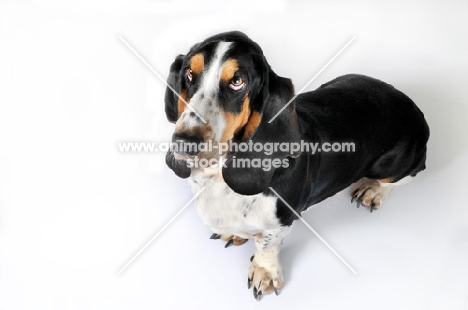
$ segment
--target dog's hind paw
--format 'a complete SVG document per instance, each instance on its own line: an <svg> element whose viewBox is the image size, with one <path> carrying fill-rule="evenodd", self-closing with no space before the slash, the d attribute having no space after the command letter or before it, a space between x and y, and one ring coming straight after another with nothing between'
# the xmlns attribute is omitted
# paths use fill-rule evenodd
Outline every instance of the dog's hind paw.
<svg viewBox="0 0 468 310"><path fill-rule="evenodd" d="M372 212L380 207L382 203L386 196L391 192L392 186L383 186L377 181L370 181L362 184L357 189L353 191L352 196L351 203L354 203L356 201L358 209L361 205L370 208L370 212Z"/></svg>

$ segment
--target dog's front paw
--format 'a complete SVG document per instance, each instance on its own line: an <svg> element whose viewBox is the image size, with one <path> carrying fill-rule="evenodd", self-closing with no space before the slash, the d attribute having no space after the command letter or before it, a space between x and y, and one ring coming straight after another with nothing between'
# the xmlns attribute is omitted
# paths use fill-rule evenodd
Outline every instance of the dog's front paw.
<svg viewBox="0 0 468 310"><path fill-rule="evenodd" d="M248 288L253 287L254 298L258 301L262 300L263 295L267 295L275 292L276 295L279 295L280 290L283 286L283 279L280 262L276 259L270 259L267 257L260 257L263 255L255 255L249 268L248 275Z"/></svg>

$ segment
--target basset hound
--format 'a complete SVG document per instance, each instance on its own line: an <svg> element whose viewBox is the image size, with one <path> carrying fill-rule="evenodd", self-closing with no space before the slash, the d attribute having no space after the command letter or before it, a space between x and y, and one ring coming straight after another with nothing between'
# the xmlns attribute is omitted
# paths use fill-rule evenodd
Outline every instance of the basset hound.
<svg viewBox="0 0 468 310"><path fill-rule="evenodd" d="M254 297L259 301L265 294L278 293L284 284L279 256L282 241L297 217L290 207L299 214L311 206L341 191L362 178L368 179L352 193L352 200L372 211L376 210L394 186L405 183L425 168L426 146L429 136L429 129L423 114L410 98L390 85L376 79L361 75L352 74L339 77L310 92L295 95L291 80L277 75L270 67L259 45L241 32L234 31L215 35L193 46L186 55L178 55L170 68L165 97L165 110L168 120L176 125L172 139L175 146L166 154L166 163L180 178L187 178L194 194L200 193L196 201L196 208L205 225L213 231L211 238L225 240L226 246L243 244L249 239L254 239L256 248L248 273L248 288L253 287ZM330 146L338 143L352 144L352 150L330 151ZM251 147L222 149L222 145L241 145L241 143L259 146L256 150ZM185 148L179 146L209 143L210 148ZM320 145L315 152L304 150L305 146L316 143ZM194 164L194 159L211 163L204 166ZM275 146L265 153L266 145ZM288 146L302 146L299 150ZM212 159L221 161L217 166Z"/></svg>

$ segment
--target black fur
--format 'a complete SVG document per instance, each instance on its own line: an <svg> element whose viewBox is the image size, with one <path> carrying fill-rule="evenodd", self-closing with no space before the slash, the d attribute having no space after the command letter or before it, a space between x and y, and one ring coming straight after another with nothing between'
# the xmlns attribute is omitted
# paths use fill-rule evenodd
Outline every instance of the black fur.
<svg viewBox="0 0 468 310"><path fill-rule="evenodd" d="M167 82L177 93L180 93L182 88L181 83L180 77L180 73L184 59L184 55L179 55L172 64L170 68L170 72L168 77ZM178 118L178 106L177 104L178 100L178 96L167 86L165 94L165 110L167 118L171 123L175 123Z"/></svg>
<svg viewBox="0 0 468 310"><path fill-rule="evenodd" d="M178 118L178 106L177 108L178 97L168 86L165 93L165 110L167 118L170 122L175 123ZM171 148L166 155L166 164L174 171L176 175L182 178L188 178L191 173L191 169L187 167L186 161L178 160L174 159L173 149ZM170 68L170 73L167 82L175 91L180 92L181 90L180 71L181 71L184 58L184 55L178 55Z"/></svg>
<svg viewBox="0 0 468 310"><path fill-rule="evenodd" d="M329 197L342 190L363 177L374 179L381 179L392 177L394 183L406 176L413 176L425 168L426 146L429 136L429 129L422 113L411 99L390 85L375 79L360 75L345 75L323 85L317 90L299 95L296 99L296 108L302 139L313 142L355 142L355 152L303 154L295 159L290 159L290 167L286 169L277 169L270 185L298 212ZM278 200L278 216L284 225L290 225L295 218L287 206Z"/></svg>

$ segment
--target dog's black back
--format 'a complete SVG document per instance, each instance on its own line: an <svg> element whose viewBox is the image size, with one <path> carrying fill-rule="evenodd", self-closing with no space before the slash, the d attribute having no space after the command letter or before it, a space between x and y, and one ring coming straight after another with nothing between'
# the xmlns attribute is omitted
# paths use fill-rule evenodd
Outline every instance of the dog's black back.
<svg viewBox="0 0 468 310"><path fill-rule="evenodd" d="M302 137L306 141L317 142L321 145L326 142L347 142L354 143L354 152L331 152L303 153L297 158L290 158L290 168L276 170L271 186L287 201L300 211L337 193L363 177L374 179L384 179L391 178L391 182L396 182L406 176L414 176L425 168L426 146L429 136L429 129L423 114L410 98L390 85L370 77L359 75L345 75L326 83L316 90L299 95L295 101L295 105ZM282 202L278 200L278 214L284 224L290 225L295 217Z"/></svg>

